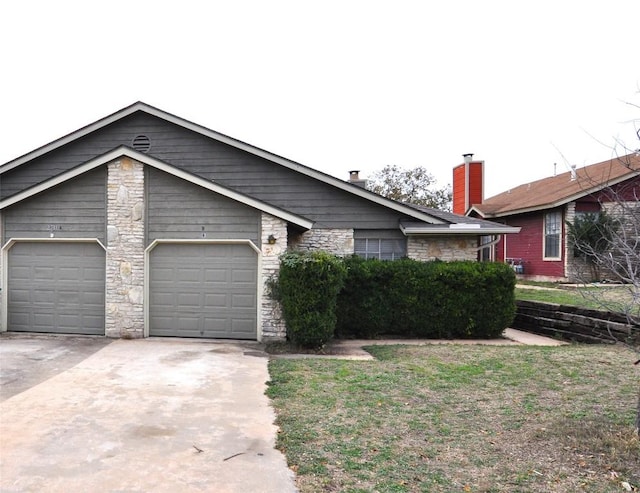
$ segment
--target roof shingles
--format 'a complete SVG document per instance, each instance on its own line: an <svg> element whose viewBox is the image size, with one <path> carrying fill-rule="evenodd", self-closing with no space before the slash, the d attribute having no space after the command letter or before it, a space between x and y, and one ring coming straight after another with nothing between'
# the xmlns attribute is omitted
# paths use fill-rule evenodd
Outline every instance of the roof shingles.
<svg viewBox="0 0 640 493"><path fill-rule="evenodd" d="M570 201L624 181L635 175L640 175L640 153L634 153L624 156L576 169L576 177L572 180L571 171L522 185L487 199L481 204L473 204L472 209L485 218L497 217L559 206Z"/></svg>

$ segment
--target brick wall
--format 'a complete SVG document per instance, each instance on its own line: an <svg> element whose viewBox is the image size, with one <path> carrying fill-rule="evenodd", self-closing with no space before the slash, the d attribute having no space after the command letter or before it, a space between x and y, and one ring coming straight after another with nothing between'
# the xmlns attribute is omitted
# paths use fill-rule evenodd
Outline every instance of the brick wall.
<svg viewBox="0 0 640 493"><path fill-rule="evenodd" d="M106 305L105 331L107 337L143 338L144 326L143 291L144 281L144 165L126 157L108 163L107 206L106 296Z"/></svg>

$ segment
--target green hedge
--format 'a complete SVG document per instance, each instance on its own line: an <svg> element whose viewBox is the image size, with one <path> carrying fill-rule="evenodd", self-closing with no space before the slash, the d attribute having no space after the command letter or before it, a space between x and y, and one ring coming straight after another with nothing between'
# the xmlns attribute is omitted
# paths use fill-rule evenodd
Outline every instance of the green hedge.
<svg viewBox="0 0 640 493"><path fill-rule="evenodd" d="M343 286L346 275L346 268L340 259L325 252L313 252L309 253L287 253L280 258L280 273L277 281L272 284L272 290L276 298L280 300L289 339L295 344L305 347L320 347L332 338L336 324L336 310L337 296Z"/></svg>
<svg viewBox="0 0 640 493"><path fill-rule="evenodd" d="M281 303L289 339L296 344L307 347L320 347L335 335L342 338L374 338L383 334L404 337L439 338L489 338L499 336L515 317L515 275L510 267L502 263L476 262L423 262L406 259L394 261L365 260L356 256L341 259L323 252L289 253L282 255L279 278L272 286L274 293Z"/></svg>
<svg viewBox="0 0 640 493"><path fill-rule="evenodd" d="M372 338L381 334L411 337L436 338L489 338L499 336L512 321L515 314L515 275L510 267L502 263L456 262L422 262L406 259L390 262L350 258L344 260L349 270L343 291L339 294L336 334L342 337L359 337Z"/></svg>

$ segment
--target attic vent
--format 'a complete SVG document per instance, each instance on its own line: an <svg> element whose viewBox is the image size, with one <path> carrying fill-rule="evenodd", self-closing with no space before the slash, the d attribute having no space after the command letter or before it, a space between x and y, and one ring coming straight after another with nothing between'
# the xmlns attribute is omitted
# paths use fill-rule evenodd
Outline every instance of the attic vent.
<svg viewBox="0 0 640 493"><path fill-rule="evenodd" d="M143 153L147 153L150 148L150 140L147 136L143 135L138 135L133 139L132 146L135 150Z"/></svg>

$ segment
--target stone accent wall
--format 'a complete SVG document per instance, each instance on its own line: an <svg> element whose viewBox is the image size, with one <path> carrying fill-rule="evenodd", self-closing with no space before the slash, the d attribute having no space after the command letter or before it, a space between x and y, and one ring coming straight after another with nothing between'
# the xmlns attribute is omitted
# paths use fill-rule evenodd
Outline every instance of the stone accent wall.
<svg viewBox="0 0 640 493"><path fill-rule="evenodd" d="M466 260L477 260L478 251L477 250L478 239L474 236L433 236L429 237L417 236L409 236L407 239L407 256L412 259L423 261L428 261L438 259L443 261Z"/></svg>
<svg viewBox="0 0 640 493"><path fill-rule="evenodd" d="M260 275L263 283L263 287L260 301L260 318L258 330L258 339L266 342L286 339L286 326L282 316L280 304L271 298L269 289L268 281L277 275L279 271L279 256L287 250L287 222L262 212L261 227L261 238L262 262ZM275 244L269 244L268 239L271 234L276 238Z"/></svg>
<svg viewBox="0 0 640 493"><path fill-rule="evenodd" d="M352 255L354 252L354 233L353 229L313 229L302 234L290 239L289 247L295 251L307 251L322 250L337 255L343 256Z"/></svg>
<svg viewBox="0 0 640 493"><path fill-rule="evenodd" d="M127 157L123 157L108 164L107 207L106 295L106 310L105 329L107 337L139 338L144 336L144 318L143 297L144 275L144 174L143 165Z"/></svg>

